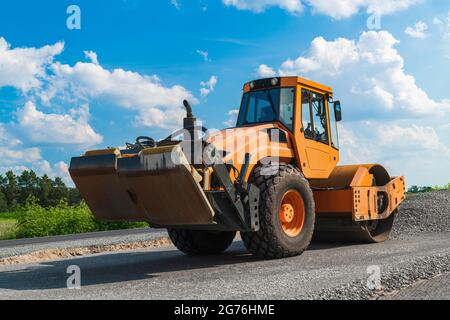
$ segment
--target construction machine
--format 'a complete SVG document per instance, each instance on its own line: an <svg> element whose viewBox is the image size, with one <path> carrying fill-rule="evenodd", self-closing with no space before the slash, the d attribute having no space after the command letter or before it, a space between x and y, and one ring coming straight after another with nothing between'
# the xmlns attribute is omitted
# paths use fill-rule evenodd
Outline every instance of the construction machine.
<svg viewBox="0 0 450 320"><path fill-rule="evenodd" d="M175 246L184 253L191 255L218 254L228 249L238 231L247 249L256 256L266 259L282 258L299 255L308 247L313 238L322 240L374 243L385 241L389 236L398 209L405 197L405 182L403 177L392 177L382 165L372 164L338 166L339 158L338 122L342 120L341 102L334 100L332 88L298 77L276 77L248 82L244 85L242 100L236 127L212 133L198 124L188 102L184 101L187 114L182 128L165 139L158 141L148 137L140 137L122 149L117 148L89 151L80 157L73 158L69 170L72 178L95 217L103 221L147 221L153 228L165 228Z"/></svg>

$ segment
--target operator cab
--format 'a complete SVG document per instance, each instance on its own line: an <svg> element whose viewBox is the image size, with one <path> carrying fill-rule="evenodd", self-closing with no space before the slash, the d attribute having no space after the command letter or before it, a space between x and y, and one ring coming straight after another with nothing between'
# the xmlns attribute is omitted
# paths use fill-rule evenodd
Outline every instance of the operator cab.
<svg viewBox="0 0 450 320"><path fill-rule="evenodd" d="M263 124L279 123L290 132L291 140L296 146L296 150L301 159L305 177L312 176L327 178L339 160L339 146L337 124L342 119L340 101L332 101L333 94L332 88L298 77L277 77L252 81L244 85L244 91L237 123L237 127L255 126Z"/></svg>

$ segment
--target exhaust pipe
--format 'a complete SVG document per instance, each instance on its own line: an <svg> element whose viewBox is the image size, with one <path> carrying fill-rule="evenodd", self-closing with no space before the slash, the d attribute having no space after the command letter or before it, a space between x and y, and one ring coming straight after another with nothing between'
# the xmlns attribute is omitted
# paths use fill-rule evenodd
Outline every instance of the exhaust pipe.
<svg viewBox="0 0 450 320"><path fill-rule="evenodd" d="M199 129L197 125L197 119L194 117L191 105L187 100L183 100L183 104L186 110L186 116L183 121L184 136L182 146L184 152L190 164L197 164L201 163L203 142L200 137L199 133Z"/></svg>

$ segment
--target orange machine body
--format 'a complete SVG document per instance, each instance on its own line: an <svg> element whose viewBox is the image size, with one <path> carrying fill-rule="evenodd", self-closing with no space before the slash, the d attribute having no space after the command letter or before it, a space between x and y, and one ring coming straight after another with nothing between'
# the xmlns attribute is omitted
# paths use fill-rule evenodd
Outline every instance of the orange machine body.
<svg viewBox="0 0 450 320"><path fill-rule="evenodd" d="M243 92L249 101L252 94L259 100L258 95L272 99L269 95L278 89L278 120L264 122L257 119L255 110L255 121L238 121L237 126L211 134L207 140L197 139L185 139L187 143L166 139L157 143L149 137L145 146L138 138L135 145L129 144L125 150L112 149L91 151L72 159L69 171L80 192L97 219L104 221L148 221L154 226L163 227L184 226L210 229L214 227L248 231L257 229L256 220L248 224L245 215L246 211L257 210L257 198L248 196L240 189L248 188L247 195L252 192L252 176L255 168L272 163L290 164L299 169L307 180L313 192L317 216L352 218L358 228L366 222L382 220L391 217L405 197L405 185L403 177L392 178L382 166L373 164L364 165L338 166L339 158L338 128L337 123L340 119L340 102L334 101L332 88L298 77L282 77L278 78L255 80L244 85ZM286 194L278 214L290 233L296 234L302 225L301 219L290 225L293 212L302 205L294 195ZM183 148L194 143L199 145L202 153L204 145L212 146L220 153L219 165L207 165L202 161L194 163L188 159L192 154ZM195 127L191 108L188 104L184 129ZM249 102L243 100L240 113L248 113ZM275 103L270 100L272 109L276 114ZM282 94L289 97L282 103ZM244 207L241 199L247 202ZM177 201L172 201L175 194Z"/></svg>
<svg viewBox="0 0 450 320"><path fill-rule="evenodd" d="M295 88L293 129L289 129L280 122L243 126L224 130L212 135L208 141L224 152L225 156L224 161L233 164L239 172L242 168L246 154L250 156L249 168L245 177L245 181L249 180L255 167L270 161L295 164L309 181L313 190L316 207L316 214L339 215L351 215L354 221L368 221L388 218L398 207L405 198L405 185L403 177L391 178L387 172L382 166L374 164L345 166L337 166L339 159L339 147L332 144L331 112L333 112L331 101L333 96L332 88L314 82L300 77L282 77L274 88ZM305 138L305 130L302 119L304 101L302 101L302 90L306 90L323 96L327 122L328 144ZM209 191L213 187L208 183L211 179L204 179L204 189ZM250 82L244 85L244 94L252 91ZM269 133L272 129L277 131L277 139L272 139ZM384 204L377 202L381 194L386 200ZM233 181L237 178L232 172L230 176Z"/></svg>

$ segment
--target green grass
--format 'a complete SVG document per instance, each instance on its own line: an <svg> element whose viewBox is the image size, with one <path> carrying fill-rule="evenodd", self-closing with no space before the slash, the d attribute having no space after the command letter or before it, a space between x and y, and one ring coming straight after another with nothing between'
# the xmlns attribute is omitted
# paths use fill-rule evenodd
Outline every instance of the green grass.
<svg viewBox="0 0 450 320"><path fill-rule="evenodd" d="M9 220L17 220L18 216L18 213L16 212L14 213L0 213L0 221Z"/></svg>
<svg viewBox="0 0 450 320"><path fill-rule="evenodd" d="M74 234L78 234L91 232L138 228L144 228L150 226L146 223L142 222L100 222L95 220L87 206L83 203L77 206L72 206L62 203L56 207L46 208L41 207L34 200L30 200L26 205L19 207L15 213L0 213L0 240L28 238Z"/></svg>
<svg viewBox="0 0 450 320"><path fill-rule="evenodd" d="M15 238L15 232L17 225L18 214L16 213L0 213L0 240L12 239Z"/></svg>

